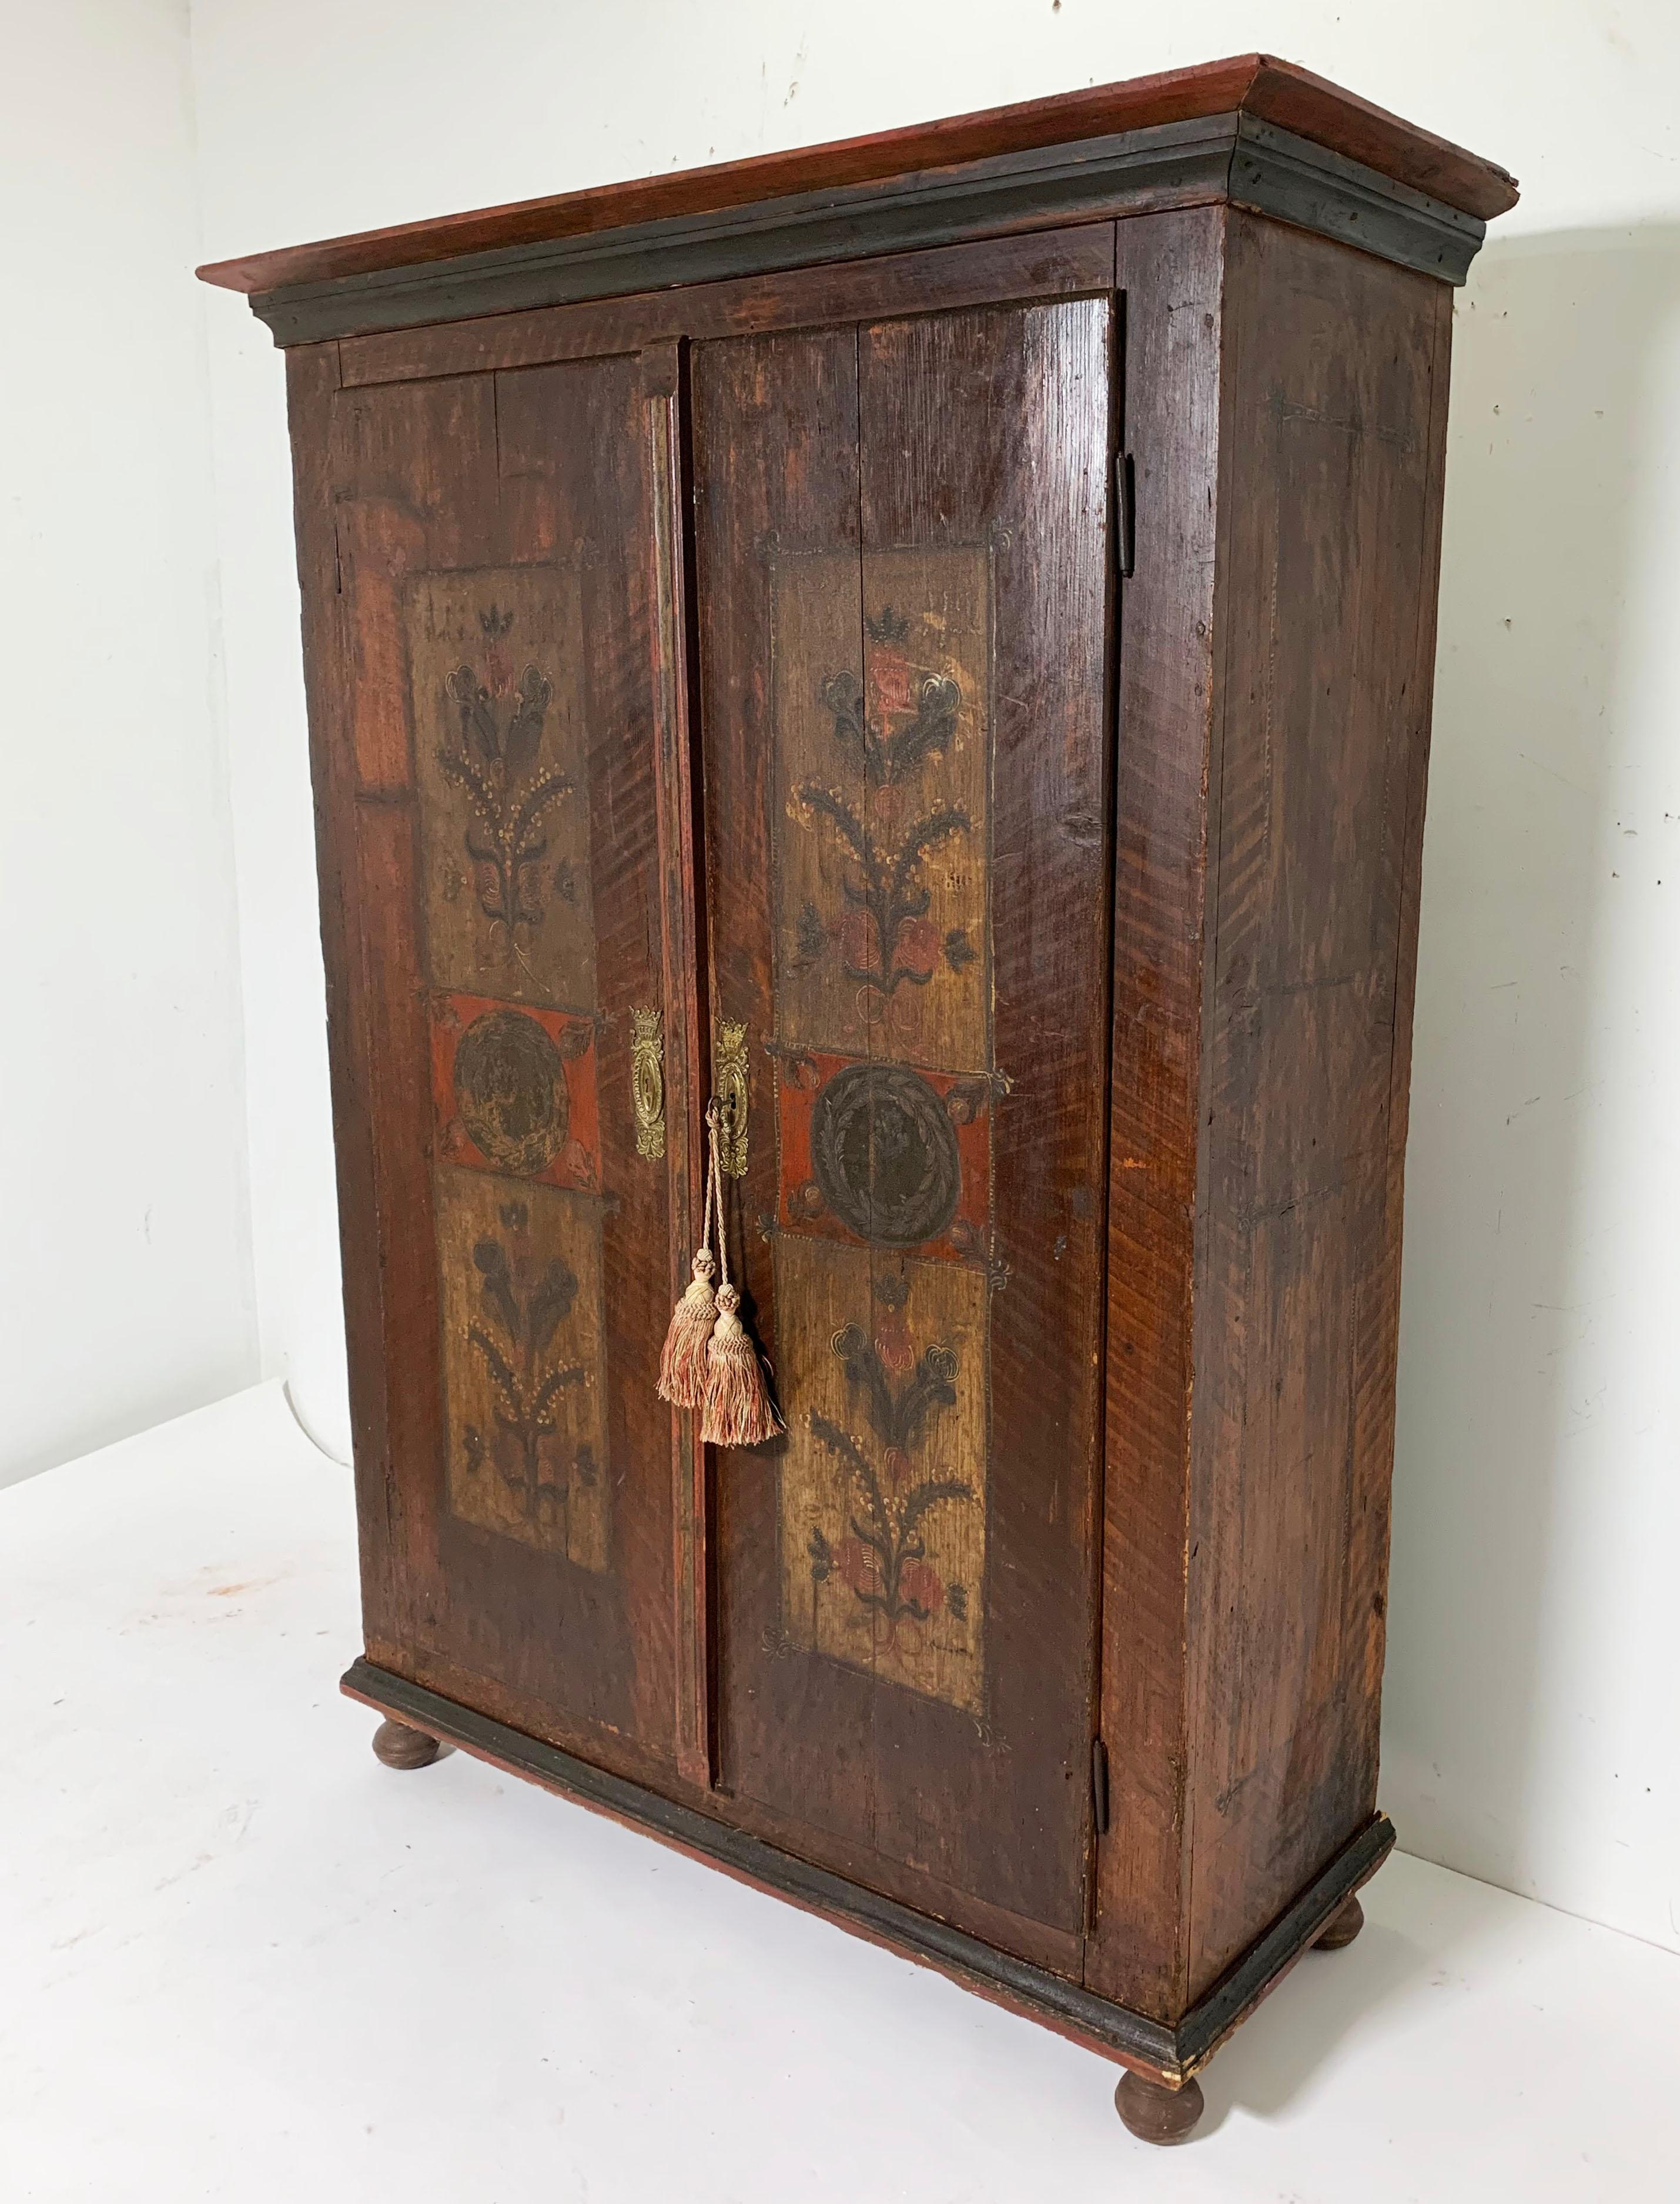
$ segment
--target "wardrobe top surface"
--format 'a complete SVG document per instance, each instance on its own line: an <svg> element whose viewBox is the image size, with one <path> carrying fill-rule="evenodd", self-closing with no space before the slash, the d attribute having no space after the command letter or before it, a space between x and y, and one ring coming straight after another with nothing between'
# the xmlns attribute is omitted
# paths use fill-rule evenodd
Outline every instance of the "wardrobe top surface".
<svg viewBox="0 0 1680 2204"><path fill-rule="evenodd" d="M1504 169L1292 64L1262 55L1250 55L865 136L378 229L208 264L196 271L207 282L247 293L449 259L461 255L580 236L673 217L714 213L792 196L939 171L967 163L1219 116L1241 114L1311 141L1463 213L1487 220L1517 203L1517 184Z"/></svg>

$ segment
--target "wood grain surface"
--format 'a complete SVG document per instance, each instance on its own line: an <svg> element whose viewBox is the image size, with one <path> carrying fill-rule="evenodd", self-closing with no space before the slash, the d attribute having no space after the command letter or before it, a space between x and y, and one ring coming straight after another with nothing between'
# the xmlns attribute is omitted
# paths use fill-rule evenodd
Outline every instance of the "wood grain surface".
<svg viewBox="0 0 1680 2204"><path fill-rule="evenodd" d="M655 452L644 367L623 358L337 394L329 447L344 655L333 708L347 721L331 862L353 851L356 939L350 947L361 1048L343 1078L370 1099L371 1167L346 1265L359 1325L356 1354L388 1373L377 1458L387 1496L369 1526L402 1594L395 1657L408 1673L472 1694L628 1769L668 1769L675 1750L673 1487L668 1418L652 1391L673 1269L666 1167L638 1153L630 1089L633 1006L662 1003L665 980L655 752L660 667L673 643L656 594ZM554 1092L570 1112L552 1169L533 1147L531 1069L547 1053L564 1059ZM436 1121L426 1063L440 1019L453 1017L457 1119ZM477 1105L502 1129L449 1140L472 1115L462 1060L485 1032ZM595 1147L580 1143L585 1068Z"/></svg>
<svg viewBox="0 0 1680 2204"><path fill-rule="evenodd" d="M1192 1583L1188 1991L1196 1996L1250 1939L1256 1911L1274 1911L1374 1808L1384 1636L1400 1234L1393 1067L1408 1049L1415 941L1406 932L1421 845L1450 317L1448 298L1428 280L1265 222L1232 216L1226 276L1229 524L1220 620L1225 664L1206 1046L1205 1221L1199 1238Z"/></svg>
<svg viewBox="0 0 1680 2204"><path fill-rule="evenodd" d="M1206 839L1216 656L1214 595L1221 528L1220 415L1224 211L1206 209L1119 227L1118 263L1125 329L1123 436L1135 483L1134 570L1121 587L1118 661L1119 738L1114 815L1113 999L1110 1106L1101 1733L1107 1749L1113 1835L1101 1848L1095 1931L1085 1960L1088 1983L1142 2010L1167 2016L1182 2008L1181 1914L1185 1898L1184 1792L1189 1747L1185 1670L1192 1287L1196 1241Z"/></svg>
<svg viewBox="0 0 1680 2204"><path fill-rule="evenodd" d="M1392 1839L1375 1812L1406 1111L1451 325L1447 286L1303 229L1222 205L295 349L288 364L368 1652L398 1720L455 1709L454 1735L567 1788L637 1786L623 1810L702 1851L959 1972L1180 2081L1317 1936ZM703 1105L725 1024L745 1034L746 1169L726 1183L729 1263L775 1368L785 1437L715 1457L654 1397L659 1345L699 1226ZM1148 98L1211 99L1398 165L1483 198L1455 156L1300 74L1254 58ZM1121 124L1101 92L929 134L946 157ZM665 1152L638 1150L631 1083L633 1010L660 1012Z"/></svg>
<svg viewBox="0 0 1680 2204"><path fill-rule="evenodd" d="M1392 1826L1380 1816L1357 1834L1250 1946L1211 1992L1171 2026L1097 1997L1064 1976L1012 1957L1004 1939L986 1940L767 1841L748 1826L733 1801L671 1798L576 1757L365 1661L357 1661L341 1680L344 1694L515 1775L531 1780L905 1958L939 1970L958 1984L1132 2070L1179 2085L1207 2064L1226 2038L1285 1978L1387 1856L1395 1841Z"/></svg>
<svg viewBox="0 0 1680 2204"><path fill-rule="evenodd" d="M1285 61L1253 54L851 139L420 222L207 264L197 270L203 281L248 293L524 244L607 231L629 224L734 208L789 195L880 181L986 157L1238 111L1276 124L1475 216L1494 216L1516 203L1516 187L1505 171Z"/></svg>
<svg viewBox="0 0 1680 2204"><path fill-rule="evenodd" d="M347 385L470 373L490 358L508 367L608 354L675 342L821 327L870 317L1108 289L1113 281L1114 225L1103 221L1040 230L1015 237L707 283L516 313L478 317L352 338L337 347Z"/></svg>
<svg viewBox="0 0 1680 2204"><path fill-rule="evenodd" d="M1208 1989L1256 1931L1372 1812L1375 1793L1398 1259L1394 1063L1406 1046L1428 692L1449 309L1439 287L1366 257L1232 210L1122 226L1119 261L1128 326L1125 430L1137 480L1137 565L1123 601L1102 1727L1115 1805L1086 1981L1143 2010L1172 2015Z"/></svg>
<svg viewBox="0 0 1680 2204"><path fill-rule="evenodd" d="M1059 1961L1083 1924L1093 1625L1090 1603L1103 1015L1109 305L1096 299L697 347L695 370L709 900L716 1013L748 1027L761 1100L742 1198L743 1253L763 1333L781 1358L790 1439L720 1466L722 1780L768 1809L1057 1932ZM838 1251L813 1278L823 1237L775 1223L780 1187L769 1099L818 1039L853 1060L816 1097L864 1077L872 1112L923 1108L927 1069L971 1075L990 1119L990 1233L971 1258L989 1283L985 1323L940 1310L919 1261L868 1229L858 1283ZM947 1425L896 1451L860 1398L816 1376L840 1359L900 1395L930 1350L950 1358ZM949 730L901 776L834 732L838 681L883 741L916 742L925 683L951 683ZM935 1484L953 1487L917 1539L916 1597L898 1603L883 1579L903 1509ZM938 880L902 918L865 909L863 832L876 859L917 887L922 846ZM817 1484L817 1456L854 1481L852 1530L836 1546L826 1514L789 1504ZM982 1447L958 1437L980 1411L959 1406L981 1355L989 1413ZM832 752L829 810L813 802L810 741ZM983 1467L984 1548L959 1541ZM986 1565L972 1585L935 1567L958 1550ZM989 569L989 619L977 613L975 555ZM928 617L950 632L934 667ZM962 637L990 632L983 667ZM852 1399L850 1419L834 1438L836 1399ZM814 859L813 824L833 829Z"/></svg>

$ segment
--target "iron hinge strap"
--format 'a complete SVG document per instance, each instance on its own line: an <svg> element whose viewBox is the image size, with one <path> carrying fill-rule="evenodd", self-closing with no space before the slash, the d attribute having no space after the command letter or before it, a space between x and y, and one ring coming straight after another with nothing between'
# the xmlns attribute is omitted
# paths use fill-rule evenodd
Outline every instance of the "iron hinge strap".
<svg viewBox="0 0 1680 2204"><path fill-rule="evenodd" d="M1136 542L1136 476L1132 454L1123 450L1115 455L1116 552L1119 573L1122 578L1131 578L1134 573Z"/></svg>

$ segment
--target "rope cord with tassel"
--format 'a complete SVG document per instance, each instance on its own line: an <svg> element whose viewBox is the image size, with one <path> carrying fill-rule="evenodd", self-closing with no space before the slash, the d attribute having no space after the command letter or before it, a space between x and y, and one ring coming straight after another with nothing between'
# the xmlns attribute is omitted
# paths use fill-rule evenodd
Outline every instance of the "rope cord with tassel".
<svg viewBox="0 0 1680 2204"><path fill-rule="evenodd" d="M657 1388L658 1397L680 1408L698 1409L703 1407L707 1378L707 1349L718 1315L712 1283L718 1267L709 1246L717 1172L717 1142L714 1131L710 1135L701 1242L692 1259L691 1281L674 1308L662 1351Z"/></svg>
<svg viewBox="0 0 1680 2204"><path fill-rule="evenodd" d="M703 1443L730 1448L754 1445L774 1436L783 1426L770 1399L764 1366L756 1344L739 1320L740 1295L729 1278L721 1171L719 1161L721 1112L715 1099L707 1111L721 1283L715 1295L717 1318L707 1350L708 1368L701 1432Z"/></svg>

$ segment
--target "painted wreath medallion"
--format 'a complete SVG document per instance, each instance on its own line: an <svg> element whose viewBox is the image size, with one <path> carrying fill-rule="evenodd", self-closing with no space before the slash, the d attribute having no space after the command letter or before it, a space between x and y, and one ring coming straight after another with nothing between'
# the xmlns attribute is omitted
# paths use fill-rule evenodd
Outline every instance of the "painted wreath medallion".
<svg viewBox="0 0 1680 2204"><path fill-rule="evenodd" d="M955 1130L944 1100L928 1081L908 1067L863 1063L847 1067L829 1081L818 1095L811 1117L811 1160L817 1184L828 1207L859 1237L892 1248L909 1248L936 1238L948 1229L957 1212L962 1170Z"/></svg>
<svg viewBox="0 0 1680 2204"><path fill-rule="evenodd" d="M519 1176L533 1176L549 1165L567 1139L569 1110L564 1065L559 1049L541 1024L520 1011L493 1010L476 1020L460 1040L454 1062L454 1088L460 1119L478 1147L494 1166Z"/></svg>

